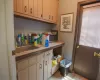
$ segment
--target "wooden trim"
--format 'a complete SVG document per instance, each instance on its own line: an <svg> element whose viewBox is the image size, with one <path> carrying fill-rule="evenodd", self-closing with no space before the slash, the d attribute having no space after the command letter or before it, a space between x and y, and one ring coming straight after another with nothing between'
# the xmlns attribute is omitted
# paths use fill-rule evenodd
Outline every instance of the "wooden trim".
<svg viewBox="0 0 100 80"><path fill-rule="evenodd" d="M76 23L75 31L74 40L73 50L72 63L72 72L74 72L74 64L76 52L76 48L78 44L77 42L79 42L79 38L80 34L79 35L80 31L81 27L80 28L81 24L81 19L82 21L81 17L82 19L82 14L83 6L88 5L95 3L96 3L100 2L100 0L88 0L86 1L78 2L77 6L77 10Z"/></svg>
<svg viewBox="0 0 100 80"><path fill-rule="evenodd" d="M97 4L92 4L84 6L83 5L84 10L85 8L89 8L93 7L100 6L100 3L95 3Z"/></svg>
<svg viewBox="0 0 100 80"><path fill-rule="evenodd" d="M60 24L59 31L62 32L68 33L72 33L73 31L74 19L74 12L70 13L68 13L62 14L60 16ZM61 16L63 15L67 15L68 14L73 14L73 18L72 25L72 31L62 31L60 30L61 26Z"/></svg>

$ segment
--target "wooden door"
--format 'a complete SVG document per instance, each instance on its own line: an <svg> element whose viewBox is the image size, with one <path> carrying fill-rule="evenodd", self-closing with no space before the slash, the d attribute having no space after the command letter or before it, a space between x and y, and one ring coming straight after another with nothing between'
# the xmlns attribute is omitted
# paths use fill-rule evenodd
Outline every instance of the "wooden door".
<svg viewBox="0 0 100 80"><path fill-rule="evenodd" d="M49 67L48 60L48 52L45 52L44 65L44 80L48 80L48 65Z"/></svg>
<svg viewBox="0 0 100 80"><path fill-rule="evenodd" d="M19 73L18 71L18 80L28 80L28 68L27 68L23 70L22 69Z"/></svg>
<svg viewBox="0 0 100 80"><path fill-rule="evenodd" d="M43 16L43 0L38 0L38 5L37 3L38 7L38 12L37 10L38 14L38 18L42 18Z"/></svg>
<svg viewBox="0 0 100 80"><path fill-rule="evenodd" d="M37 80L43 80L43 62L41 60L40 63L37 63Z"/></svg>
<svg viewBox="0 0 100 80"><path fill-rule="evenodd" d="M17 0L17 12L19 13L23 13L23 0Z"/></svg>
<svg viewBox="0 0 100 80"><path fill-rule="evenodd" d="M74 61L75 59L74 66L74 71L78 74L82 75L84 77L88 78L90 80L96 80L97 78L97 77L99 70L99 58L96 56L93 55L96 54L96 55L100 53L100 3L96 3L94 4L86 5L81 7L81 16L79 21L81 21L78 23L82 23L78 25L78 31L76 44L77 44L75 52L75 57Z"/></svg>
<svg viewBox="0 0 100 80"><path fill-rule="evenodd" d="M50 10L50 1L52 0L43 0L43 19L50 21L49 20L51 19Z"/></svg>
<svg viewBox="0 0 100 80"><path fill-rule="evenodd" d="M29 0L29 4L28 15L33 16L34 14L33 15L34 11L34 0Z"/></svg>
<svg viewBox="0 0 100 80"><path fill-rule="evenodd" d="M28 0L23 0L23 5L22 3L23 7L23 14L28 14L28 8L29 10L28 6L29 8L28 4Z"/></svg>
<svg viewBox="0 0 100 80"><path fill-rule="evenodd" d="M17 6L17 0L14 0L13 2L13 6L14 12L16 12Z"/></svg>
<svg viewBox="0 0 100 80"><path fill-rule="evenodd" d="M31 66L29 68L29 80L37 80L37 64L35 64Z"/></svg>
<svg viewBox="0 0 100 80"><path fill-rule="evenodd" d="M34 17L38 17L38 0L34 0L34 5L33 3L34 7L34 11L33 15Z"/></svg>

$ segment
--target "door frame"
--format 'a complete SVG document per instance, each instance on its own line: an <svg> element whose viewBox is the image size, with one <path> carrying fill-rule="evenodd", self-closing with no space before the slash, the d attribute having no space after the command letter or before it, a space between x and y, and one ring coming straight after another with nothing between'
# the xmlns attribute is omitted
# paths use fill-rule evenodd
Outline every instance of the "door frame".
<svg viewBox="0 0 100 80"><path fill-rule="evenodd" d="M72 72L74 72L74 67L75 59L76 51L77 43L79 40L79 38L80 34L79 34L81 30L81 26L80 28L81 24L82 16L82 6L91 4L100 2L100 0L88 0L84 1L78 2L77 6L77 10L76 21L75 31L74 40L73 50L72 61Z"/></svg>

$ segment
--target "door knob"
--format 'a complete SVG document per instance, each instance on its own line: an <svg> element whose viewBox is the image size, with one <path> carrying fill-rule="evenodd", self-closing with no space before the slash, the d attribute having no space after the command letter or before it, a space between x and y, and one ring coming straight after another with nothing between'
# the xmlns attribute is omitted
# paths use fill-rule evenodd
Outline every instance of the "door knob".
<svg viewBox="0 0 100 80"><path fill-rule="evenodd" d="M78 49L80 46L77 46Z"/></svg>
<svg viewBox="0 0 100 80"><path fill-rule="evenodd" d="M96 57L100 58L100 53L94 52L94 57Z"/></svg>

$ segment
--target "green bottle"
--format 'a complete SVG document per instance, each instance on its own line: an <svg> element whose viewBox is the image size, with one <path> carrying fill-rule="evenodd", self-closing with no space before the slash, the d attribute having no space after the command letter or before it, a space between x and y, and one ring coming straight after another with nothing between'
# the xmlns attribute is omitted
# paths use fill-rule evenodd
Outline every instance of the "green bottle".
<svg viewBox="0 0 100 80"><path fill-rule="evenodd" d="M24 34L22 32L21 37L21 45L24 46L25 44Z"/></svg>

